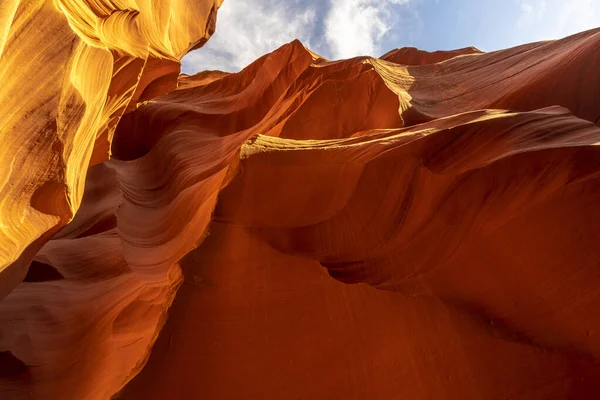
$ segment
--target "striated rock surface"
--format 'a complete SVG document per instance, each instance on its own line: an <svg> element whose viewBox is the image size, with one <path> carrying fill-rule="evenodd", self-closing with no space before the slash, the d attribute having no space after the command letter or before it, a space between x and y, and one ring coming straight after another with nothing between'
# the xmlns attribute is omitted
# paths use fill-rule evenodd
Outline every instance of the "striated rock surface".
<svg viewBox="0 0 600 400"><path fill-rule="evenodd" d="M412 47L406 47L392 50L380 57L383 60L389 61L406 65L421 65L437 63L462 55L482 54L483 52L474 47L470 47L447 51L442 51L428 52Z"/></svg>
<svg viewBox="0 0 600 400"><path fill-rule="evenodd" d="M181 59L189 50L202 46L214 31L217 11L223 0L171 0L156 2L135 0L103 1L71 0L7 0L0 3L0 97L3 101L0 129L0 294L2 319L0 326L0 398L83 399L108 398L126 383L141 366L180 279L180 272L173 264L151 285L133 273L122 255L121 238L112 226L122 197L115 172L101 162L108 159L114 130L124 112L132 111L141 103L176 88ZM82 197L88 199L73 221L64 229L81 205ZM99 164L90 174L86 185L88 165Z"/></svg>
<svg viewBox="0 0 600 400"><path fill-rule="evenodd" d="M114 129L124 111L134 109L137 103L168 92L175 88L180 66L179 59L191 49L201 46L214 31L217 10L223 0L168 0L157 2L134 0L3 0L0 6L0 97L3 101L0 129L0 299L5 297L24 277L31 259L43 244L73 217L81 202L88 165L102 162L108 158Z"/></svg>
<svg viewBox="0 0 600 400"><path fill-rule="evenodd" d="M177 78L179 57L192 46L184 39L178 53L139 57L134 40L117 39L119 49L145 61L133 89L115 84L109 102L122 97L117 116L96 119L91 141L69 141L71 152L89 152L73 185L66 179L71 164L64 162L68 212L62 215L48 177L33 174L39 164L11 171L8 188L23 196L26 178L32 194L15 203L2 192L2 204L19 204L59 218L50 228L16 208L6 211L43 234L28 242L20 235L13 254L29 271L17 287L3 271L0 280L9 294L0 304L0 395L8 399L109 399L289 399L592 399L600 396L600 246L600 213L595 209L600 189L600 28L553 42L541 42L486 54L473 48L431 53L410 49L393 50L382 57L327 61L295 41L261 58L238 73L208 72ZM52 145L32 138L34 150L51 155ZM219 4L204 1L205 21L211 21ZM69 22L77 36L89 33L85 25ZM60 173L60 168L45 161L44 174ZM116 14L108 25L126 23L126 15ZM7 219L5 232L24 230ZM185 33L186 20L176 24Z"/></svg>

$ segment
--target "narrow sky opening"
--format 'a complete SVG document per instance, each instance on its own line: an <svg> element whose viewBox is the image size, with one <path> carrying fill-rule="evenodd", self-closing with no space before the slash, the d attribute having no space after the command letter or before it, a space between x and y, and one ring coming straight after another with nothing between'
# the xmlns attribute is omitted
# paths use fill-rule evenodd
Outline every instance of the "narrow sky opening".
<svg viewBox="0 0 600 400"><path fill-rule="evenodd" d="M294 39L299 39L312 50L331 60L363 55L379 56L394 48L411 46L430 51L452 49L474 46L486 52L535 41L555 39L600 26L600 0L346 0L225 0L219 12L216 33L203 48L192 52L183 58L183 73L192 74L204 70L238 71L259 57Z"/></svg>

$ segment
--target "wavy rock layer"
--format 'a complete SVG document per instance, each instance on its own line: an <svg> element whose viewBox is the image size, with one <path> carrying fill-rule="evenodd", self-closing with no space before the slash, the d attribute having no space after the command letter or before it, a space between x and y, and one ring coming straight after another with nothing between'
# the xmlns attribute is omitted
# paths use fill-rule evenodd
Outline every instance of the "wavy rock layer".
<svg viewBox="0 0 600 400"><path fill-rule="evenodd" d="M81 202L88 165L108 159L113 132L125 109L134 109L137 103L168 92L175 88L181 57L191 49L202 45L214 31L216 12L223 0L168 0L157 2L145 0L94 1L88 0L3 0L0 10L0 98L3 102L0 118L0 257L0 300L24 278L30 260L43 244L73 217Z"/></svg>
<svg viewBox="0 0 600 400"><path fill-rule="evenodd" d="M38 251L25 279L0 305L1 393L9 398L106 398L120 390L120 399L212 398L217 399L368 399L588 399L600 396L600 277L598 272L600 221L595 202L600 191L600 75L600 29L552 42L542 42L487 54L472 48L438 54L399 49L379 59L363 57L340 61L326 61L295 41L261 58L236 75L211 71L179 79L179 89L144 104L120 118L112 145L112 159L88 169L82 205L74 219Z"/></svg>

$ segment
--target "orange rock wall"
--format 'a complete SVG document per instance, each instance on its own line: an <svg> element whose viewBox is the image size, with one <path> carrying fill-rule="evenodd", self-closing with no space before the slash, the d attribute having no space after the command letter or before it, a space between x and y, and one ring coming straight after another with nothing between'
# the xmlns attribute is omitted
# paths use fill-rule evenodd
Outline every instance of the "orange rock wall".
<svg viewBox="0 0 600 400"><path fill-rule="evenodd" d="M473 48L431 54L413 49L395 49L381 58L361 57L339 61L325 60L295 41L265 55L237 74L211 72L179 77L178 88L168 93L178 72L178 58L193 45L182 45L167 58L153 30L146 32L141 21L163 20L161 12L114 13L104 21L108 29L135 18L152 54L141 57L136 34L106 55L128 52L143 65L138 84L120 104L118 122L98 124L83 167L78 167L81 199L68 203L74 218L65 217L36 242L19 241L21 266L32 261L22 284L0 279L9 294L0 304L0 392L5 398L122 399L331 399L591 399L600 396L600 322L600 277L598 273L600 214L595 209L600 187L600 76L600 30L485 54ZM33 181L31 196L22 201L56 213L61 202L46 203L54 187L31 175L34 165L10 181ZM92 50L111 33L92 35L83 21L69 27ZM94 159L94 151L107 154L99 142L110 141L111 160ZM219 4L204 2L208 22ZM43 140L35 151L52 154ZM72 140L68 146L78 151L85 143ZM59 167L44 167L44 173L61 173Z"/></svg>
<svg viewBox="0 0 600 400"><path fill-rule="evenodd" d="M116 126L124 110L135 108L136 103L167 92L175 88L181 57L191 49L202 45L214 31L217 10L223 0L167 0L156 3L146 0L93 1L83 0L5 0L0 6L0 97L3 101L0 130L0 298L4 298L23 278L32 257L49 238L72 219L81 202L88 165L106 160L110 153L110 143Z"/></svg>

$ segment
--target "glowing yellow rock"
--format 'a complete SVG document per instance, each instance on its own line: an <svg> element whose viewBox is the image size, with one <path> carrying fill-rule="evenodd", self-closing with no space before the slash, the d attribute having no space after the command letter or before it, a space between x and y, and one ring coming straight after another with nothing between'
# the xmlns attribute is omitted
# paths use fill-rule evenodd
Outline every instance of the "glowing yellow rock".
<svg viewBox="0 0 600 400"><path fill-rule="evenodd" d="M70 220L80 205L88 165L104 161L110 153L110 144L116 123L128 106L133 110L138 102L175 88L181 57L187 52L204 44L214 31L217 11L223 0L67 0L7 0L0 4L0 95L2 102L0 117L0 300L23 279L31 258L43 243Z"/></svg>

